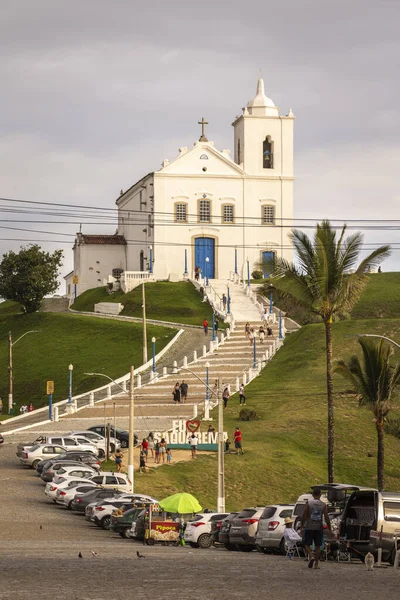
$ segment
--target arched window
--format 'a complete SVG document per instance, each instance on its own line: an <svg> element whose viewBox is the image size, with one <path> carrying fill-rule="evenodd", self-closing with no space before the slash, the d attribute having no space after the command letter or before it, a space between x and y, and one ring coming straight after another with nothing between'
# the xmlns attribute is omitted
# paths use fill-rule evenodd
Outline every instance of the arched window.
<svg viewBox="0 0 400 600"><path fill-rule="evenodd" d="M144 271L144 253L142 250L140 253L140 266L139 270L142 271Z"/></svg>
<svg viewBox="0 0 400 600"><path fill-rule="evenodd" d="M273 142L271 141L269 136L267 136L263 143L263 168L269 169L273 168Z"/></svg>

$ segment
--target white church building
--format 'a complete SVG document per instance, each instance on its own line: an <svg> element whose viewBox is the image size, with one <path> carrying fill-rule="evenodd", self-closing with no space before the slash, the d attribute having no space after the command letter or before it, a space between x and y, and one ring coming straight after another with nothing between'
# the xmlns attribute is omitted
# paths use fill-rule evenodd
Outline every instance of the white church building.
<svg viewBox="0 0 400 600"><path fill-rule="evenodd" d="M276 254L292 261L292 248L288 237L293 219L293 135L294 117L292 111L283 116L272 100L265 95L263 79L258 79L256 95L234 120L234 152L216 149L213 142L207 139L207 123L204 118L200 121L201 135L191 148L184 146L179 148L178 156L172 160L164 159L161 169L150 173L135 183L116 200L118 211L118 229L115 235L93 235L77 234L74 246L74 271L65 276L68 296L78 295L88 289L104 285L112 275L122 276L123 289L132 289L127 280L136 281L147 274L156 280L180 280L192 275L197 265L208 279L228 279L232 271L247 277L248 264L251 272L264 261Z"/></svg>

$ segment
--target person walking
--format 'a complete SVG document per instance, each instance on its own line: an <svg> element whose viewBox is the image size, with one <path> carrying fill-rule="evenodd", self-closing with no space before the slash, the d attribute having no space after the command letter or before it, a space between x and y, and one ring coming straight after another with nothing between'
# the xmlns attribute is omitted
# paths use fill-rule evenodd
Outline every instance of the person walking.
<svg viewBox="0 0 400 600"><path fill-rule="evenodd" d="M253 327L251 327L249 333L248 337L251 347L254 343L254 331Z"/></svg>
<svg viewBox="0 0 400 600"><path fill-rule="evenodd" d="M301 522L302 527L304 530L304 544L309 558L308 567L318 569L321 548L323 540L323 520L325 519L326 524L332 537L334 537L331 526L326 504L321 499L321 489L317 487L312 490L312 499L306 502ZM314 542L316 552L312 552L311 547Z"/></svg>
<svg viewBox="0 0 400 600"><path fill-rule="evenodd" d="M266 308L265 310L264 308L264 313L263 313L261 318L263 323L266 324L268 323L269 319L268 313Z"/></svg>
<svg viewBox="0 0 400 600"><path fill-rule="evenodd" d="M152 458L154 458L154 436L153 432L150 432L147 438L148 444L148 449L150 452Z"/></svg>
<svg viewBox="0 0 400 600"><path fill-rule="evenodd" d="M146 470L146 459L147 457L145 452L142 447L140 454L140 462L139 471L141 472L145 472Z"/></svg>
<svg viewBox="0 0 400 600"><path fill-rule="evenodd" d="M154 463L159 465L160 459L159 443L157 440L154 445L154 450L155 454Z"/></svg>
<svg viewBox="0 0 400 600"><path fill-rule="evenodd" d="M224 389L223 394L223 405L225 409L227 406L228 401L230 396L229 391L229 389L227 385Z"/></svg>
<svg viewBox="0 0 400 600"><path fill-rule="evenodd" d="M117 468L117 472L120 473L122 472L122 463L123 457L122 453L120 449L119 448L115 454L115 463Z"/></svg>
<svg viewBox="0 0 400 600"><path fill-rule="evenodd" d="M179 381L178 383L177 381L172 392L174 402L176 403L174 404L180 403L181 399L181 394Z"/></svg>
<svg viewBox="0 0 400 600"><path fill-rule="evenodd" d="M187 399L188 389L188 385L183 379L180 385L180 392L181 402L184 403Z"/></svg>
<svg viewBox="0 0 400 600"><path fill-rule="evenodd" d="M209 325L207 320L206 317L203 321L203 327L205 336L206 335L208 334L208 327Z"/></svg>
<svg viewBox="0 0 400 600"><path fill-rule="evenodd" d="M225 312L227 305L227 298L224 292L222 296L223 309Z"/></svg>
<svg viewBox="0 0 400 600"><path fill-rule="evenodd" d="M239 388L239 399L240 405L246 405L246 399L244 390L244 386L243 383L242 383Z"/></svg>
<svg viewBox="0 0 400 600"><path fill-rule="evenodd" d="M167 444L164 438L162 438L159 444L159 462L165 463L166 454Z"/></svg>
<svg viewBox="0 0 400 600"><path fill-rule="evenodd" d="M199 282L200 270L199 266L196 265L194 270L195 274L195 280Z"/></svg>
<svg viewBox="0 0 400 600"><path fill-rule="evenodd" d="M245 335L248 339L249 338L250 330L250 324L247 322L245 325Z"/></svg>
<svg viewBox="0 0 400 600"><path fill-rule="evenodd" d="M234 443L236 451L236 455L242 454L243 455L244 453L242 445L242 433L239 427L236 427L234 434Z"/></svg>
<svg viewBox="0 0 400 600"><path fill-rule="evenodd" d="M219 326L219 322L217 318L215 316L214 323L214 329L216 334L217 334Z"/></svg>
<svg viewBox="0 0 400 600"><path fill-rule="evenodd" d="M262 324L259 328L259 334L260 344L263 344L265 337L265 331L263 326Z"/></svg>
<svg viewBox="0 0 400 600"><path fill-rule="evenodd" d="M191 449L191 458L194 459L197 457L197 451L198 439L195 433L193 432L191 436L189 437L188 441L190 445Z"/></svg>
<svg viewBox="0 0 400 600"><path fill-rule="evenodd" d="M272 337L273 335L272 329L271 327L267 327L267 337Z"/></svg>

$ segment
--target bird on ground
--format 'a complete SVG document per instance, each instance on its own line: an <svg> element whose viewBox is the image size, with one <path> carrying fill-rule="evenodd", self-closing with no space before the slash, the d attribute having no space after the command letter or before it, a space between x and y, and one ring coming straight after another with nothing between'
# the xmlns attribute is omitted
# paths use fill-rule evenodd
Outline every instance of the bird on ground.
<svg viewBox="0 0 400 600"><path fill-rule="evenodd" d="M137 558L142 559L140 558L145 558L145 556L139 553L141 552L137 551Z"/></svg>
<svg viewBox="0 0 400 600"><path fill-rule="evenodd" d="M40 530L44 529L43 528L41 524L40 526Z"/></svg>
<svg viewBox="0 0 400 600"><path fill-rule="evenodd" d="M99 556L97 552L91 551L91 554L95 557Z"/></svg>
<svg viewBox="0 0 400 600"><path fill-rule="evenodd" d="M79 558L83 558L83 556L81 552L79 552L78 556Z"/></svg>

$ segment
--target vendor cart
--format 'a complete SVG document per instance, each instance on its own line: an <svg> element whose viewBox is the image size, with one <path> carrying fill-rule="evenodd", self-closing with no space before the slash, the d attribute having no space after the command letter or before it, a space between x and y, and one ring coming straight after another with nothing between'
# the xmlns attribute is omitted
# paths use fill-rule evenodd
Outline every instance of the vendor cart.
<svg viewBox="0 0 400 600"><path fill-rule="evenodd" d="M161 543L165 545L178 545L180 538L180 519L174 520L172 514L165 511L158 505L151 504L148 509L145 518L145 543L149 545L153 545L156 543Z"/></svg>

